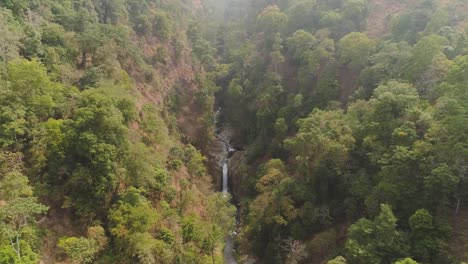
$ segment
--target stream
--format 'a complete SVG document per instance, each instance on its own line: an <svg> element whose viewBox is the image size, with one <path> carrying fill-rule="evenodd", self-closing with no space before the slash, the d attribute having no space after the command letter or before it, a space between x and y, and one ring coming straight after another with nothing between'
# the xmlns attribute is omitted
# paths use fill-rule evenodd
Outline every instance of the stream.
<svg viewBox="0 0 468 264"><path fill-rule="evenodd" d="M229 194L229 172L228 165L229 159L236 150L230 145L230 141L229 136L224 133L223 128L219 123L219 117L221 113L221 109L218 109L215 113L214 118L214 122L216 130L216 137L219 142L224 146L223 151L223 159L220 165L222 166L222 190L221 190L223 194ZM234 244L234 239L230 236L226 236L226 244L223 252L224 262L227 264L238 264L234 256L235 249Z"/></svg>

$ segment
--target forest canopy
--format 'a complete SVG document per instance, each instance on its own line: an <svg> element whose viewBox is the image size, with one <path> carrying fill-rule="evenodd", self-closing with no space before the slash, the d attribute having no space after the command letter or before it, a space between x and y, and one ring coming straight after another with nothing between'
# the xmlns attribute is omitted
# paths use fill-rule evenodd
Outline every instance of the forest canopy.
<svg viewBox="0 0 468 264"><path fill-rule="evenodd" d="M468 261L467 183L468 153L468 2L461 0L135 0L0 0L0 264L71 263L217 264L222 263L315 263L344 264L463 263ZM220 193L224 178L226 188Z"/></svg>

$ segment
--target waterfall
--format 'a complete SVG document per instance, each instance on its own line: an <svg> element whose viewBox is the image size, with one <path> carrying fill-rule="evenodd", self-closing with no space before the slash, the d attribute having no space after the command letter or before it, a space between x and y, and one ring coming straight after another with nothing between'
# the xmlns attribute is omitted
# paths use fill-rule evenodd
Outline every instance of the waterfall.
<svg viewBox="0 0 468 264"><path fill-rule="evenodd" d="M214 116L214 123L216 130L216 137L219 142L224 146L223 151L223 158L221 166L222 166L222 190L221 190L223 194L229 194L229 175L228 164L230 156L237 150L231 146L229 137L225 134L219 123L219 117L222 109L216 109ZM234 257L234 251L235 251L233 239L229 235L226 239L226 245L223 252L224 258L224 262L227 264L238 264Z"/></svg>
<svg viewBox="0 0 468 264"><path fill-rule="evenodd" d="M221 142L224 146L224 158L221 165L222 167L222 193L228 193L229 191L228 183L229 181L228 162L230 155L231 155L237 150L230 145L229 140L226 135L224 135L222 130L219 126L219 118L221 111L221 109L217 109L215 112L214 117L214 122L216 129L216 137L220 143Z"/></svg>
<svg viewBox="0 0 468 264"><path fill-rule="evenodd" d="M222 193L228 193L228 161L227 157L223 160L222 169Z"/></svg>

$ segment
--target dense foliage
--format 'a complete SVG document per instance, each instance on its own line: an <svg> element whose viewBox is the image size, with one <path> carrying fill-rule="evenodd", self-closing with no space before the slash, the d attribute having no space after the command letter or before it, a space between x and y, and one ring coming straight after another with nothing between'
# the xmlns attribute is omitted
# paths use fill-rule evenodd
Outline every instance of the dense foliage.
<svg viewBox="0 0 468 264"><path fill-rule="evenodd" d="M92 0L64 1L21 1L0 1L0 60L0 263L194 263L222 263L222 251L225 236L233 229L235 210L228 197L214 193L206 167L206 159L196 147L212 138L212 123L202 124L201 140L184 140L176 124L183 106L169 103L170 95L200 108L200 118L211 119L213 104L213 94L217 88L203 69L206 54L189 55L191 47L202 50L209 43L191 29L193 8L189 1L96 1ZM177 91L179 85L189 85Z"/></svg>
<svg viewBox="0 0 468 264"><path fill-rule="evenodd" d="M467 217L468 119L468 4L462 0L413 0L409 1L343 0L6 0L0 2L0 263L222 263L225 238L232 233L239 218L239 234L235 239L236 255L241 263L400 263L460 263L466 260L468 225L462 220ZM218 175L213 175L207 157L214 141L214 107L222 109L222 118L238 151L231 157L231 189L240 206L238 216L229 196L215 192Z"/></svg>
<svg viewBox="0 0 468 264"><path fill-rule="evenodd" d="M317 0L251 1L235 0L226 8L226 19L214 40L219 45L218 58L228 72L217 84L223 86L219 101L225 110L225 118L238 132L235 140L246 150L236 154L244 163L242 172L250 175L238 180L237 195L242 204L242 229L238 246L244 255L252 255L269 263L338 263L458 263L466 260L452 248L455 223L464 216L467 194L465 185L468 162L467 117L468 52L466 4L462 1L383 1L349 0L327 1ZM294 240L299 246L286 246Z"/></svg>

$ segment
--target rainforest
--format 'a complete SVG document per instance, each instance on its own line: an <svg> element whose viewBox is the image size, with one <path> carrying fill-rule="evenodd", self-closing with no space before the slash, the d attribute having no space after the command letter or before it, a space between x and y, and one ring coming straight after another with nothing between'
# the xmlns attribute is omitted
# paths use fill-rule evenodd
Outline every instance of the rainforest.
<svg viewBox="0 0 468 264"><path fill-rule="evenodd" d="M336 264L460 264L468 261L468 0L0 0L0 264Z"/></svg>

